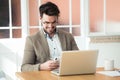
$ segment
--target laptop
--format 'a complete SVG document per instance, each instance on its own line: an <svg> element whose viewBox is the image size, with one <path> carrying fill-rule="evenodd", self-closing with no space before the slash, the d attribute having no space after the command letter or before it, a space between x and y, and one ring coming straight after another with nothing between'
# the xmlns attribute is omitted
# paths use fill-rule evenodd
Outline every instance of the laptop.
<svg viewBox="0 0 120 80"><path fill-rule="evenodd" d="M98 54L98 50L79 50L75 51L62 51L62 54L60 58L60 64L59 62L60 66L59 69L52 70L51 73L58 75L70 75L85 74L94 74L96 71L96 67Z"/></svg>

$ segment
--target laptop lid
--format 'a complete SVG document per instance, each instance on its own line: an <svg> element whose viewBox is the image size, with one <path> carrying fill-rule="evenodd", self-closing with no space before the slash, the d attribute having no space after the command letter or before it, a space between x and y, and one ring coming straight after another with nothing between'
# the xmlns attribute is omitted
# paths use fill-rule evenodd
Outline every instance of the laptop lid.
<svg viewBox="0 0 120 80"><path fill-rule="evenodd" d="M60 63L59 72L51 72L56 74L59 75L69 75L84 74L88 74L95 73L96 71L96 67L98 54L98 50L82 50L78 51L63 51L60 59Z"/></svg>

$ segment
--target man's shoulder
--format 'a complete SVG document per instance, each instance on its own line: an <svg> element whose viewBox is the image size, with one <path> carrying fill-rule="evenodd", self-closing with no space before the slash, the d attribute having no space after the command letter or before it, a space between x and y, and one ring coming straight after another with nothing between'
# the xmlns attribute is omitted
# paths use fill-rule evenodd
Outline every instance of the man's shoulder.
<svg viewBox="0 0 120 80"><path fill-rule="evenodd" d="M60 29L58 29L58 33L63 34L67 34L65 35L70 34L72 34L64 30Z"/></svg>
<svg viewBox="0 0 120 80"><path fill-rule="evenodd" d="M36 32L35 34L27 36L27 38L31 38L32 40L36 40L40 38L40 31Z"/></svg>
<svg viewBox="0 0 120 80"><path fill-rule="evenodd" d="M69 37L70 36L74 36L72 34L64 30L58 29L58 34L59 34Z"/></svg>

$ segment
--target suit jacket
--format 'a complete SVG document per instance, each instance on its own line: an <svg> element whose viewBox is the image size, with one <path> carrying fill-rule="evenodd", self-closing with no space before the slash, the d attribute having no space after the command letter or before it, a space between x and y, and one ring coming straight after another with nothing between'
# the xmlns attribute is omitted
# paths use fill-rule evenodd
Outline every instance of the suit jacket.
<svg viewBox="0 0 120 80"><path fill-rule="evenodd" d="M27 71L40 70L40 64L45 62L50 59L50 53L48 44L43 32L44 31L40 31L38 32L34 35L32 36L28 36L26 39L25 47L24 52L23 62L21 67L21 71ZM58 29L58 37L59 37L62 48L63 51L70 50L78 50L78 48L74 39L72 35L69 33Z"/></svg>

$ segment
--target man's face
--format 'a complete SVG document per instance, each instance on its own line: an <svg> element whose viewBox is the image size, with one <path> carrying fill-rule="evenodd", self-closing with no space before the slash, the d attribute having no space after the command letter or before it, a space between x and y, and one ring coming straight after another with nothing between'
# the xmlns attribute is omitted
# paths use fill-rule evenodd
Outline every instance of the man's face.
<svg viewBox="0 0 120 80"><path fill-rule="evenodd" d="M53 34L55 29L56 29L57 21L58 21L58 17L56 16L51 16L44 14L43 13L43 17L41 19L43 27L43 28L45 31L46 32L49 34Z"/></svg>

